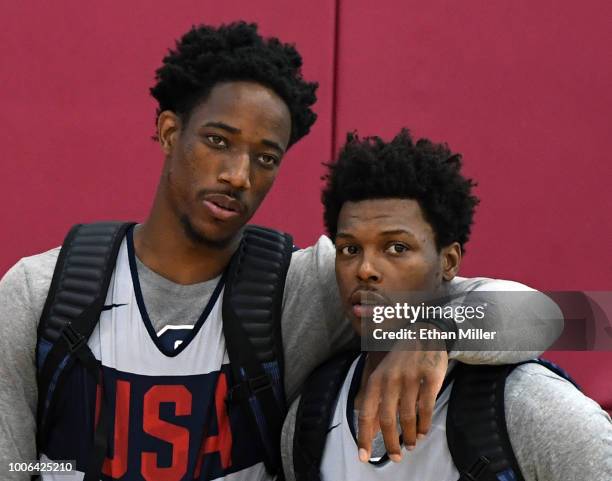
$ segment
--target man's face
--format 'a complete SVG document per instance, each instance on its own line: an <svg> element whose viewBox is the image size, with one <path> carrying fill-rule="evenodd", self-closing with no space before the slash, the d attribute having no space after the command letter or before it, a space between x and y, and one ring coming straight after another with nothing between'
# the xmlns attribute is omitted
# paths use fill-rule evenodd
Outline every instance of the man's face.
<svg viewBox="0 0 612 481"><path fill-rule="evenodd" d="M253 215L272 186L290 138L291 124L290 112L284 101L270 89L254 82L226 82L215 85L206 100L193 109L186 124L182 125L177 116L170 112L161 113L158 123L160 140L167 155L164 170L165 195L171 209L183 225L186 233L192 240L221 248L228 245Z"/></svg>
<svg viewBox="0 0 612 481"><path fill-rule="evenodd" d="M434 231L424 217L418 202L414 200L393 198L344 203L339 215L336 242L336 275L341 297L346 311L356 331L361 333L361 320L368 310L361 302L365 297L376 303L384 304L400 292L413 291L435 292L445 278L451 278L455 274L448 271L448 247L437 252ZM456 253L458 249L457 245L449 248Z"/></svg>

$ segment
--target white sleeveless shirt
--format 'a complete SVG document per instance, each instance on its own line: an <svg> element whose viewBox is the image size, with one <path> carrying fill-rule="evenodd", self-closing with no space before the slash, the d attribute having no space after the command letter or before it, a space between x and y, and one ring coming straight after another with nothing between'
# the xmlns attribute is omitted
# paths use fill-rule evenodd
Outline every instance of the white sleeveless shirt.
<svg viewBox="0 0 612 481"><path fill-rule="evenodd" d="M239 481L272 479L266 473L256 435L251 433L247 419L239 409L229 409L225 402L227 391L231 383L231 373L222 326L223 276L196 325L168 325L156 333L146 311L140 288L132 240L129 233L121 246L100 319L87 344L102 365L105 398L110 414L111 437L109 449L112 455L105 459L101 479L185 481L196 479L213 479ZM92 451L94 422L99 414L101 393L92 379L79 364L70 372L53 416L54 424L46 450L40 460L76 460L77 474L70 479L81 480ZM42 480L65 480L65 475L45 473Z"/></svg>
<svg viewBox="0 0 612 481"><path fill-rule="evenodd" d="M451 458L446 439L446 417L449 398L452 387L452 382L438 398L434 410L431 429L425 438L417 443L416 448L410 452L402 446L402 459L400 463L389 461L386 455L381 459L381 464L361 463L358 458L358 446L351 428L352 421L353 397L360 383L361 372L355 370L361 358L358 357L351 366L341 388L330 424L321 465L322 481L457 481L459 474Z"/></svg>

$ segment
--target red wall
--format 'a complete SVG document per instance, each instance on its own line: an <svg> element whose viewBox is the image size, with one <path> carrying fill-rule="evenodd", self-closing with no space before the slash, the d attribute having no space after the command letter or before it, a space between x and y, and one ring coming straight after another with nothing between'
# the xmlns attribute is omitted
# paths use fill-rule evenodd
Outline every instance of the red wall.
<svg viewBox="0 0 612 481"><path fill-rule="evenodd" d="M466 171L480 181L478 192L482 199L464 267L464 273L520 279L528 284L547 289L611 289L612 265L604 251L612 242L612 223L609 216L612 208L609 180L612 176L610 121L612 106L612 31L610 24L612 4L602 1L577 2L559 1L433 1L423 2L352 0L341 5L336 132L340 141L347 130L357 128L361 133L391 135L407 125L418 135L448 142L452 148L464 154Z"/></svg>
<svg viewBox="0 0 612 481"><path fill-rule="evenodd" d="M310 0L301 4L271 0L252 2L177 1L172 4L139 0L127 2L83 2L75 0L43 3L29 0L4 4L0 44L3 67L0 95L0 111L5 149L2 156L2 181L0 222L3 227L0 272L4 273L18 258L58 245L72 223L102 219L144 219L150 207L163 160L160 148L151 139L155 125L155 104L148 92L162 58L177 38L195 24L228 22L241 19L258 22L263 34L279 36L285 41L296 43L304 58L304 77L320 82L317 109L319 119L307 140L299 143L289 153L276 185L257 217L256 222L280 227L295 234L302 245L312 241L322 232L318 180L322 172L321 162L330 158L334 51L335 4L326 0Z"/></svg>
<svg viewBox="0 0 612 481"><path fill-rule="evenodd" d="M353 0L340 2L335 145L344 140L345 131L357 128L360 133L390 136L406 125L417 135L448 142L453 149L464 154L466 171L479 181L478 193L482 200L461 274L515 279L544 290L611 290L612 266L607 250L612 244L611 197L609 183L612 177L610 119L612 108L612 31L609 20L612 16L612 4L600 0L585 2L520 0L509 2L435 0L430 2ZM612 382L608 373L612 363L612 353L561 353L547 355L567 368L590 395L612 410Z"/></svg>
<svg viewBox="0 0 612 481"><path fill-rule="evenodd" d="M245 19L259 22L263 33L296 43L304 58L304 77L320 81L317 123L311 134L291 150L276 185L255 220L293 233L301 246L313 242L322 231L319 197L321 162L328 160L349 129L388 137L406 125L417 135L448 142L453 149L463 153L467 172L478 180L481 202L462 274L512 278L542 289L610 290L612 266L606 249L612 244L608 179L612 177L610 119L612 108L612 31L609 27L612 4L599 0L586 2L518 0L511 2L433 0L429 1L313 0L298 2L267 0L248 2L177 1L171 4L153 1L86 3L74 0L42 3L30 0L3 4L0 56L3 60L0 109L4 142L0 221L2 226L0 273L20 258L58 244L71 223L101 219L145 219L162 163L161 151L150 139L154 126L154 103L147 93L165 50L191 25ZM609 384L585 374L609 364L610 354L583 354L571 359L564 355L568 365L594 396L612 406Z"/></svg>

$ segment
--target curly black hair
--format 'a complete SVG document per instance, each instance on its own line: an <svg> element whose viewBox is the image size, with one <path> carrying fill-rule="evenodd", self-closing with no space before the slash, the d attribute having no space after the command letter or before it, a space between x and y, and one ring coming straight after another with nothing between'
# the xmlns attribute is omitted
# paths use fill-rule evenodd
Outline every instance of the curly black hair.
<svg viewBox="0 0 612 481"><path fill-rule="evenodd" d="M387 198L405 198L417 200L425 217L434 230L437 250L457 241L463 249L469 238L475 207L480 201L471 192L476 182L461 175L461 154L452 154L446 144L436 144L427 139L419 139L415 145L408 130L403 129L388 144L376 136L360 139L356 133L349 133L336 162L325 164L328 170L322 178L326 183L322 193L322 200L324 207L324 222L329 235L335 241L339 213L345 202Z"/></svg>
<svg viewBox="0 0 612 481"><path fill-rule="evenodd" d="M293 144L306 135L316 119L316 115L310 108L316 101L317 82L306 82L301 75L302 58L293 45L281 43L277 38L264 39L257 33L257 25L243 22L237 22L217 27L203 25L194 27L176 42L176 48L168 53L163 60L163 64L156 72L156 83L149 91L158 102L157 117L164 110L174 111L186 123L193 108L205 99L214 85L224 81L255 81L275 91L287 103L291 116L291 135L289 145Z"/></svg>

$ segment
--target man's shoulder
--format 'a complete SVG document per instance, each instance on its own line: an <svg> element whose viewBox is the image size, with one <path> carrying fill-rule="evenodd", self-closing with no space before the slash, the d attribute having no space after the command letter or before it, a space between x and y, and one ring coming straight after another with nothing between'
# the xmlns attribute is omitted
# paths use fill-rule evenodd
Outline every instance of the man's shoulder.
<svg viewBox="0 0 612 481"><path fill-rule="evenodd" d="M21 258L13 267L10 271L15 271L19 276L23 277L28 284L34 288L39 287L44 287L44 284L49 282L53 275L61 247L56 247L44 252Z"/></svg>
<svg viewBox="0 0 612 481"><path fill-rule="evenodd" d="M534 421L543 418L554 418L558 413L552 412L558 410L579 409L586 412L603 412L598 404L593 400L587 397L568 380L560 376L539 363L525 363L515 368L508 377L505 389L505 400L507 415L516 415L515 422L522 418L529 418ZM560 422L565 422L561 418Z"/></svg>
<svg viewBox="0 0 612 481"><path fill-rule="evenodd" d="M507 379L504 398L506 422L511 443L516 457L526 479L602 479L603 473L612 473L612 458L609 453L612 442L612 423L607 413L593 400L584 395L572 383L541 365L533 362L516 367ZM607 466L601 463L609 458Z"/></svg>
<svg viewBox="0 0 612 481"><path fill-rule="evenodd" d="M316 288L315 284L319 285L324 285L326 290L329 284L335 284L334 261L335 263L335 249L331 240L326 236L321 236L314 245L293 252L287 277L286 288L291 289L295 287L301 288L308 287Z"/></svg>
<svg viewBox="0 0 612 481"><path fill-rule="evenodd" d="M58 246L43 252L22 258L16 264L22 264L26 272L36 274L41 273L46 273L49 271L53 272L62 246Z"/></svg>
<svg viewBox="0 0 612 481"><path fill-rule="evenodd" d="M39 316L43 307L51 281L60 250L60 246L35 255L22 258L6 273L1 282L3 296L13 297L13 302L27 303L35 316Z"/></svg>
<svg viewBox="0 0 612 481"><path fill-rule="evenodd" d="M482 277L476 277L466 278L468 277L455 276L449 283L449 287L452 292L483 291L507 291L511 292L516 291L533 291L533 289L519 282L511 280Z"/></svg>
<svg viewBox="0 0 612 481"><path fill-rule="evenodd" d="M299 248L293 252L292 259L292 263L294 262L298 263L307 259L322 258L334 260L335 258L335 250L334 245L330 238L324 235L321 235L315 244L304 248Z"/></svg>

